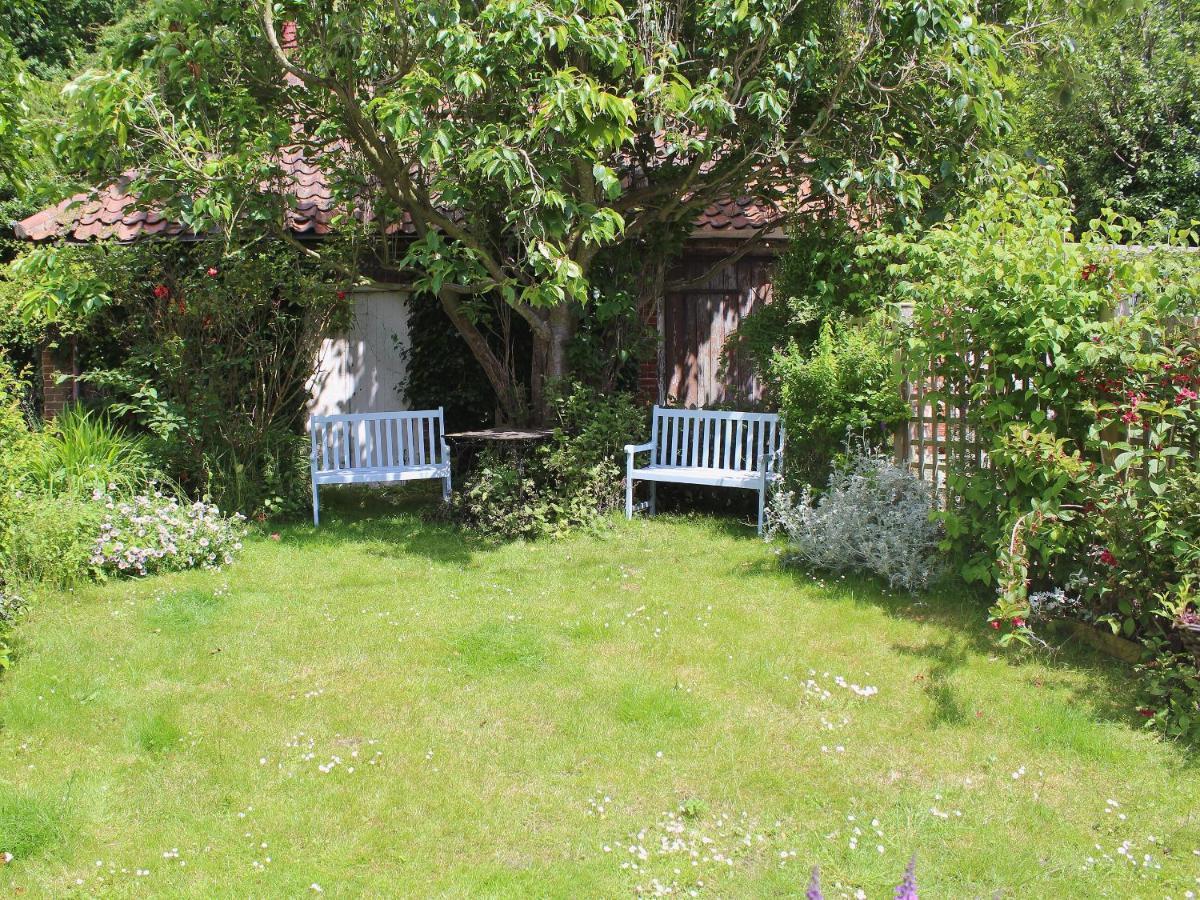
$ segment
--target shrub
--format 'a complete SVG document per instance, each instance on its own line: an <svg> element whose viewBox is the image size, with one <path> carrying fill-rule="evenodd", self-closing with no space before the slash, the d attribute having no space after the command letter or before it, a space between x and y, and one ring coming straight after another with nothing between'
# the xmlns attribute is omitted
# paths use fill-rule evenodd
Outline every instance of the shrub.
<svg viewBox="0 0 1200 900"><path fill-rule="evenodd" d="M268 241L232 251L220 242L42 247L33 249L13 264L13 274L28 288L23 294L26 314L42 315L80 333L81 380L93 387L110 413L132 421L154 438L154 455L171 480L192 496L208 496L223 508L253 513L298 509L307 504L308 480L297 449L304 426L312 367L322 339L346 320L349 310L346 293L329 284L328 277L288 246Z"/></svg>
<svg viewBox="0 0 1200 900"><path fill-rule="evenodd" d="M131 434L117 425L105 414L91 412L74 404L65 410L37 434L24 463L32 489L50 494L71 493L84 496L98 489L128 491L144 484L156 475L148 448L149 442L144 436Z"/></svg>
<svg viewBox="0 0 1200 900"><path fill-rule="evenodd" d="M1070 202L1041 169L1016 169L988 183L977 203L928 230L878 236L867 251L888 258L892 296L914 303L909 362L913 376L931 378L930 402L967 406L967 424L990 464L980 467L972 454L953 454L946 468L948 501L939 514L964 576L997 587L990 617L1002 643L1033 643L1038 622L1056 614L1099 624L1147 646L1146 686L1172 698L1154 707L1151 723L1174 735L1192 734L1190 701L1182 699L1195 683L1171 618L1197 611L1186 577L1200 566L1200 350L1183 325L1200 311L1200 263L1183 249L1196 243L1197 233L1108 215L1087 225L1076 239ZM1158 245L1155 253L1122 248L1123 244Z"/></svg>
<svg viewBox="0 0 1200 900"><path fill-rule="evenodd" d="M1148 660L1136 668L1141 676L1140 710L1147 719L1147 725L1158 729L1169 736L1193 743L1200 743L1200 670L1195 656L1179 652L1168 642L1159 637L1147 640Z"/></svg>
<svg viewBox="0 0 1200 900"><path fill-rule="evenodd" d="M826 319L812 348L805 350L796 342L775 353L769 364L769 380L777 387L779 407L787 435L789 451L786 457L787 474L811 485L825 482L840 450L850 433L871 433L880 444L885 444L896 426L904 421L909 411L901 397L894 354L897 330L880 314L861 325L838 319Z"/></svg>
<svg viewBox="0 0 1200 900"><path fill-rule="evenodd" d="M0 671L9 668L12 662L12 656L11 633L17 619L25 608L25 602L23 598L6 585L4 578L0 574Z"/></svg>
<svg viewBox="0 0 1200 900"><path fill-rule="evenodd" d="M789 491L775 495L768 514L771 534L782 532L789 542L787 561L826 570L864 572L884 578L891 586L913 591L926 587L938 568L935 553L939 538L938 527L931 521L932 499L929 486L885 455L858 450L848 453L848 457L829 477L828 490L817 500L807 486L798 499Z"/></svg>
<svg viewBox="0 0 1200 900"><path fill-rule="evenodd" d="M462 524L485 533L506 538L532 538L560 533L571 528L591 525L622 502L622 471L619 463L625 444L632 441L643 426L645 415L627 394L606 395L575 384L554 404L558 421L552 439L524 453L489 450L482 453L455 499L455 515Z"/></svg>
<svg viewBox="0 0 1200 900"><path fill-rule="evenodd" d="M216 506L201 502L187 503L156 490L123 500L97 491L93 499L109 511L99 523L89 562L101 572L139 576L191 568L219 569L232 562L247 532L240 514L224 518Z"/></svg>
<svg viewBox="0 0 1200 900"><path fill-rule="evenodd" d="M11 581L17 584L48 583L66 587L88 576L92 569L90 561L92 541L102 516L98 505L71 495L57 496L15 491L6 505L0 545L0 562Z"/></svg>

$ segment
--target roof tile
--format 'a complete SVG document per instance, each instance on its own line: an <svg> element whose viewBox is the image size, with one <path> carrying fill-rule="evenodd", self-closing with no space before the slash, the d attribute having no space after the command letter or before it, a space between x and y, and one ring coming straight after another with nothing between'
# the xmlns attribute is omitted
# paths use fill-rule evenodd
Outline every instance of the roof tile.
<svg viewBox="0 0 1200 900"><path fill-rule="evenodd" d="M129 242L148 235L181 235L188 231L181 223L165 221L159 208L137 208L136 197L128 190L134 174L126 172L114 183L91 194L78 194L17 223L14 230L18 237L37 242L59 238L77 242L105 239ZM295 198L285 211L290 229L298 233L327 234L331 229L335 208L329 184L320 169L305 157L302 147L283 150L280 157L288 192ZM729 233L769 227L782 217L778 207L750 196L740 196L711 203L699 213L695 222L696 233ZM387 233L414 233L413 222L406 216L402 223L388 226ZM812 195L807 183L801 191L801 200ZM453 217L459 220L465 218L461 213Z"/></svg>

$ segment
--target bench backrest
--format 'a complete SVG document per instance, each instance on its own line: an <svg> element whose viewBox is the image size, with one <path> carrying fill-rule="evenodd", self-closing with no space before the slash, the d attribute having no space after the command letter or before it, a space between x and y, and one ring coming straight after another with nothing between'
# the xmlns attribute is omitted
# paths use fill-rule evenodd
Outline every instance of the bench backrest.
<svg viewBox="0 0 1200 900"><path fill-rule="evenodd" d="M784 432L777 414L704 410L670 409L654 406L651 439L654 445L652 464L661 466L694 467L739 471L757 471L761 456L782 449ZM767 471L779 471L779 460L771 459Z"/></svg>
<svg viewBox="0 0 1200 900"><path fill-rule="evenodd" d="M309 424L313 463L317 472L365 468L398 469L443 465L448 462L444 452L444 423L442 409L432 410L351 414L312 415Z"/></svg>

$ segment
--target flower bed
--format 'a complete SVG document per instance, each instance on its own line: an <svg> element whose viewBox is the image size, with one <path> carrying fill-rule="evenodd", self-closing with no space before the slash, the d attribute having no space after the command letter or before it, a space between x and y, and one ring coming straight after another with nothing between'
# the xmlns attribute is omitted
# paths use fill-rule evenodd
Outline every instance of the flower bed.
<svg viewBox="0 0 1200 900"><path fill-rule="evenodd" d="M247 533L242 514L225 517L215 505L200 502L186 503L159 490L124 499L97 490L92 497L110 510L101 523L91 558L92 564L103 572L137 576L191 568L219 569L232 562L236 553L242 549L242 539Z"/></svg>

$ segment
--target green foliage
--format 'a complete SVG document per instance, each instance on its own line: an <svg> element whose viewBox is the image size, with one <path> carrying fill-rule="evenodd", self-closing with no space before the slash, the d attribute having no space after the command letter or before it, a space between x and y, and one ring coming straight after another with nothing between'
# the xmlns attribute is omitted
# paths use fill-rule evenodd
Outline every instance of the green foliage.
<svg viewBox="0 0 1200 900"><path fill-rule="evenodd" d="M1147 718L1147 726L1156 728L1170 736L1192 744L1200 744L1200 670L1195 655L1180 652L1168 641L1158 638L1148 640L1148 661L1138 666L1141 677L1141 711Z"/></svg>
<svg viewBox="0 0 1200 900"><path fill-rule="evenodd" d="M15 45L21 57L28 61L32 72L40 78L59 77L93 47L103 27L112 23L138 4L139 0L10 0L6 7L5 18L0 28Z"/></svg>
<svg viewBox="0 0 1200 900"><path fill-rule="evenodd" d="M0 565L14 584L30 584L43 583L69 587L89 577L95 572L91 560L93 546L104 511L98 503L69 495L45 495L23 492L6 504L4 520L0 527Z"/></svg>
<svg viewBox="0 0 1200 900"><path fill-rule="evenodd" d="M915 6L883 0L789 5L775 0L629 4L608 0L513 0L421 8L380 0L355 3L162 0L158 14L69 87L71 118L54 141L63 161L98 178L136 167L136 190L197 233L222 231L232 243L256 239L265 225L281 225L279 198L259 186L288 176L280 170L281 148L299 146L322 163L335 199L372 212L382 224L410 220L415 237L394 254L380 252L386 267L440 298L488 377L506 420L519 421L530 402L545 417L548 384L571 374L567 349L580 331L621 359L636 342L601 340L587 328L607 315L594 289L623 243L656 254L689 232L697 212L719 197L753 190L782 197L803 176L820 192L835 191L916 205L931 179L967 147L990 143L1005 127L1007 33L968 0L932 0ZM525 384L477 321L479 298L495 298L512 310L534 345ZM298 45L286 53L263 42L264 29L277 41L283 22L294 23ZM348 215L338 227L377 246L378 235L362 231ZM637 294L635 278L622 289Z"/></svg>
<svg viewBox="0 0 1200 900"><path fill-rule="evenodd" d="M746 319L735 335L738 352L750 358L784 420L787 435L786 474L791 481L816 486L824 485L842 446L851 434L877 448L889 444L893 430L906 416L895 357L900 345L901 329L893 314L882 307L877 285L879 262L859 252L866 234L852 227L841 215L819 214L798 224L776 269L773 291L776 299Z"/></svg>
<svg viewBox="0 0 1200 900"><path fill-rule="evenodd" d="M1164 210L1175 210L1183 221L1200 217L1200 110L1195 87L1200 76L1200 59L1195 50L1200 31L1200 5L1193 0L1156 0L1129 4L1097 22L1087 22L1068 6L1056 29L1069 36L1076 49L1068 57L1066 70L1041 65L1030 70L1019 108L1018 142L1045 156L1060 158L1064 164L1064 178L1085 222L1109 205L1144 220L1158 216Z"/></svg>
<svg viewBox="0 0 1200 900"><path fill-rule="evenodd" d="M114 424L108 415L95 413L75 405L68 408L37 434L24 463L31 487L35 490L49 494L68 493L83 497L95 491L132 491L154 478L157 474L151 459L148 439L141 435L135 435Z"/></svg>
<svg viewBox="0 0 1200 900"><path fill-rule="evenodd" d="M0 567L14 584L45 582L67 586L93 573L92 550L103 512L91 495L95 490L105 490L111 484L123 490L133 490L154 474L144 438L132 436L106 418L72 407L42 431L29 431L10 400L8 417L18 438L0 439Z"/></svg>
<svg viewBox="0 0 1200 900"><path fill-rule="evenodd" d="M995 549L1006 544L1015 519L1028 513L1058 513L1063 501L1043 502L1041 474L1024 473L1020 467L1030 447L1014 444L1013 424L1067 441L1067 451L1086 448L1098 419L1089 379L1098 367L1149 366L1156 356L1139 357L1141 327L1192 311L1200 276L1188 255L1168 252L1153 255L1125 252L1117 245L1124 240L1153 241L1156 235L1131 222L1113 219L1096 223L1075 240L1069 203L1043 171L1017 171L989 185L963 214L931 228L879 234L864 252L888 260L886 290L892 300L913 303L913 328L907 359L911 376L941 378L941 390L931 394L931 402L959 403L955 390L966 384L970 421L988 454L997 454L997 466L981 471L955 465L948 474L948 487L959 502L944 513L948 539L957 546L975 549L965 573L975 578L992 578ZM1132 315L1109 322L1118 305L1136 295L1138 301ZM1163 240L1187 240L1187 234L1163 233Z"/></svg>
<svg viewBox="0 0 1200 900"><path fill-rule="evenodd" d="M443 408L448 431L468 430L492 423L495 404L494 396L485 376L463 339L446 315L436 297L418 292L408 297L408 345L399 351L406 367L406 380L403 387L403 398L409 408L418 409Z"/></svg>
<svg viewBox="0 0 1200 900"><path fill-rule="evenodd" d="M11 661L10 633L24 602L12 583L13 577L11 572L6 575L7 548L11 539L15 512L22 506L22 475L20 465L21 458L28 448L29 429L20 403L25 387L4 357L0 354L0 669L7 668Z"/></svg>
<svg viewBox="0 0 1200 900"><path fill-rule="evenodd" d="M133 421L153 437L153 453L170 479L194 496L208 496L225 509L251 513L291 511L305 505L308 480L305 448L302 439L309 380L321 338L345 320L348 310L345 293L331 286L289 246L264 240L255 246L227 251L217 243L37 248L13 265L14 277L26 284L25 308L79 332L86 362L81 380L97 387L108 412Z"/></svg>
<svg viewBox="0 0 1200 900"><path fill-rule="evenodd" d="M19 183L27 162L29 137L25 129L28 110L25 97L25 77L24 68L12 46L4 36L0 34L0 176L9 181Z"/></svg>
<svg viewBox="0 0 1200 900"><path fill-rule="evenodd" d="M895 427L907 419L908 410L900 395L895 353L898 348L896 324L880 313L863 324L826 318L813 345L806 352L795 342L775 354L769 365L770 382L776 387L788 444L787 461L788 475L810 484L822 484L849 435L857 435L873 446L887 446Z"/></svg>
<svg viewBox="0 0 1200 900"><path fill-rule="evenodd" d="M527 451L483 451L455 501L457 518L469 527L503 538L533 538L558 534L572 528L589 526L620 503L622 494L621 458L624 445L632 441L644 425L644 414L627 394L604 395L576 384L555 403L557 425L552 439Z"/></svg>
<svg viewBox="0 0 1200 900"><path fill-rule="evenodd" d="M0 672L7 669L13 664L13 656L12 633L17 621L25 609L26 603L23 597L7 586L2 573L0 573Z"/></svg>
<svg viewBox="0 0 1200 900"><path fill-rule="evenodd" d="M878 305L857 247L863 240L863 233L855 230L841 216L822 212L802 219L790 230L786 249L777 262L772 278L773 302L766 304L743 321L733 336L740 354L752 360L760 377L773 387L772 362L777 353L794 348L805 354L820 335L823 324L830 319L858 318L874 312Z"/></svg>
<svg viewBox="0 0 1200 900"><path fill-rule="evenodd" d="M1071 209L1056 185L1033 171L1014 173L983 191L979 204L927 231L879 236L868 251L889 258L892 295L915 304L908 360L912 376L936 379L930 401L955 405L966 392L969 424L991 464L981 469L972 463L973 454L952 454L945 474L950 500L941 514L949 547L961 554L963 576L997 585L998 599L990 615L1004 642L1033 640L1030 618L1043 611L1030 601L1030 592L1065 591L1054 606L1147 643L1171 637L1170 610L1191 609L1184 578L1200 561L1200 506L1195 499L1200 438L1200 356L1186 324L1198 313L1200 263L1176 247L1196 240L1193 232L1151 228L1114 216L1094 221L1074 239ZM1123 248L1126 243L1160 243L1154 254Z"/></svg>

